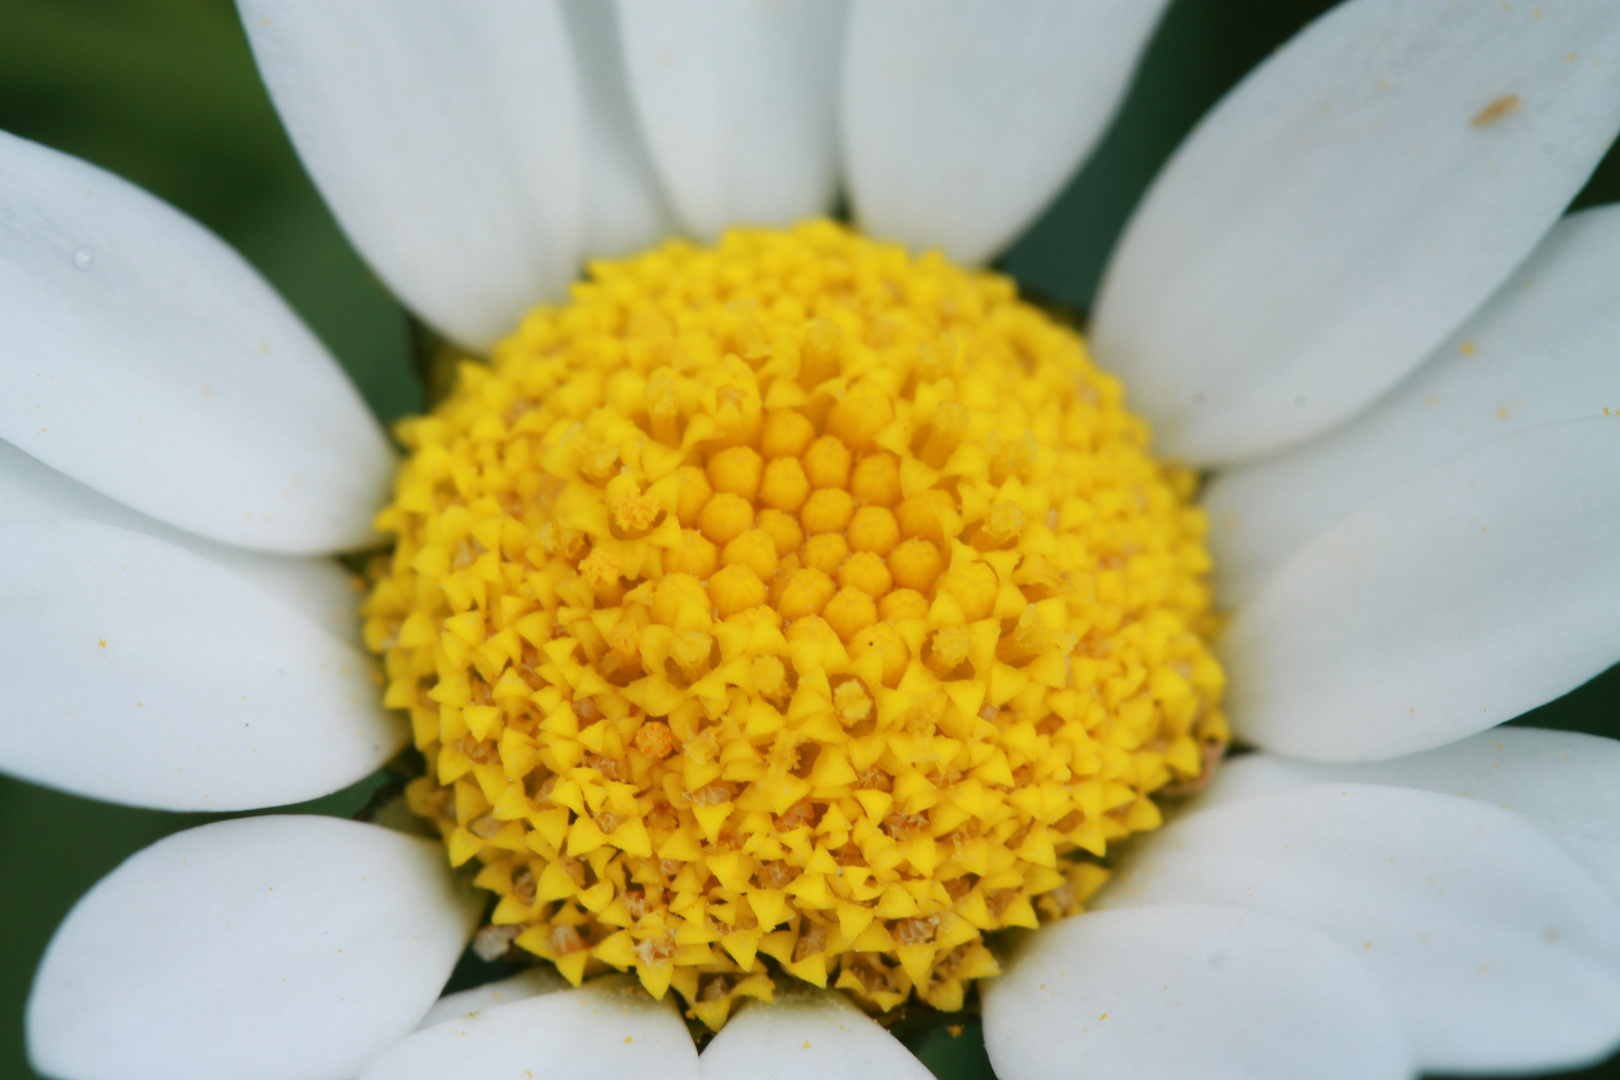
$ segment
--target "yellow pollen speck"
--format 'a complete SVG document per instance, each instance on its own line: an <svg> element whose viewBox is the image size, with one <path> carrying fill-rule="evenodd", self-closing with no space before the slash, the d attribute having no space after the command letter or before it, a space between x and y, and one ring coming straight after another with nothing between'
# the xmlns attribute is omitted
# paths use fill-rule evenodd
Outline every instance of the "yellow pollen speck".
<svg viewBox="0 0 1620 1080"><path fill-rule="evenodd" d="M1486 127L1498 121L1521 107L1521 100L1517 94L1508 94L1497 98L1484 107L1470 122L1473 127Z"/></svg>
<svg viewBox="0 0 1620 1080"><path fill-rule="evenodd" d="M786 231L733 230L712 250L674 241L634 259L594 264L566 307L535 309L485 363L466 360L446 401L397 428L409 454L377 527L398 537L365 602L367 644L385 659L385 705L407 712L428 772L408 786L410 806L440 831L452 865L477 864L476 884L499 896L489 920L574 983L611 969L633 972L654 998L675 990L691 1017L718 1030L740 998L770 999L783 976L842 990L876 1014L915 999L957 1010L971 981L999 971L983 935L1074 914L1109 875L1100 862L1112 843L1161 823L1154 793L1197 780L1225 741L1202 512L1189 504L1195 478L1152 459L1146 424L1124 409L1119 382L1091 367L1082 338L1017 299L1012 283L814 221Z"/></svg>
<svg viewBox="0 0 1620 1080"><path fill-rule="evenodd" d="M98 639L98 643L99 647L104 648L108 645L105 639Z"/></svg>

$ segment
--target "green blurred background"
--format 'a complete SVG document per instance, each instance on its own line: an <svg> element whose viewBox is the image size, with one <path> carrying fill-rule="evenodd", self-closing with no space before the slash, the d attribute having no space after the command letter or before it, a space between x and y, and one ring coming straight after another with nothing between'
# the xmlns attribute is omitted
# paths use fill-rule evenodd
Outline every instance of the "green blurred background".
<svg viewBox="0 0 1620 1080"><path fill-rule="evenodd" d="M378 414L388 421L420 406L423 394L413 372L406 316L353 252L304 175L259 82L233 8L227 0L0 0L0 128L93 161L141 185L203 222L243 253L286 297L343 363ZM1330 3L1326 0L1174 0L1146 58L1135 87L1099 150L1042 220L1001 262L1026 287L1082 309L1089 303L1108 251L1142 191L1177 142L1228 87ZM131 853L173 831L216 819L220 815L180 815L105 806L0 777L0 1078L28 1077L20 1023L31 974L53 930L79 895ZM1619 667L1519 722L1620 736ZM943 1079L990 1076L975 1024L956 1038L940 1027L907 1034L910 1044ZM1581 206L1620 198L1620 159L1611 154L1578 202ZM352 814L364 804L377 780L294 810ZM1569 1076L1620 1076L1620 1058Z"/></svg>

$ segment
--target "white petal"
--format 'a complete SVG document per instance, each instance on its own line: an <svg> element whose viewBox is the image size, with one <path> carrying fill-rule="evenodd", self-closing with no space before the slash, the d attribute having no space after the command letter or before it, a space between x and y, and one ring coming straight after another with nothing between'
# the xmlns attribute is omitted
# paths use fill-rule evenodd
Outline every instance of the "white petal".
<svg viewBox="0 0 1620 1080"><path fill-rule="evenodd" d="M1620 742L1592 735L1505 726L1420 754L1368 764L1318 764L1261 753L1238 756L1220 769L1196 803L1200 809L1269 791L1325 782L1348 782L1409 787L1482 800L1515 811L1565 846L1620 892Z"/></svg>
<svg viewBox="0 0 1620 1080"><path fill-rule="evenodd" d="M211 233L138 188L82 161L0 132L0 409L0 437L121 502L173 525L225 543L291 553L319 553L372 541L371 520L386 496L394 461L381 431L346 377L308 330L250 267Z"/></svg>
<svg viewBox="0 0 1620 1080"><path fill-rule="evenodd" d="M335 560L272 555L208 541L139 513L40 462L7 443L0 441L0 525L30 521L82 519L148 535L182 548L233 571L257 585L269 597L312 620L339 639L359 642L358 598L350 584L350 577Z"/></svg>
<svg viewBox="0 0 1620 1080"><path fill-rule="evenodd" d="M306 167L352 241L392 290L438 329L469 346L483 347L512 330L523 311L543 300L559 300L577 272L584 238L584 156L579 93L567 33L555 0L484 0L472 5L444 5L428 0L327 0L317 6L293 0L240 0L238 5L262 76Z"/></svg>
<svg viewBox="0 0 1620 1080"><path fill-rule="evenodd" d="M1228 607L1240 605L1288 555L1343 514L1388 487L1489 438L1540 423L1599 414L1603 403L1620 402L1620 286L1611 270L1620 263L1620 206L1581 212L1560 222L1487 304L1391 394L1351 422L1303 446L1258 463L1222 472L1202 499L1213 524L1210 540L1221 601Z"/></svg>
<svg viewBox="0 0 1620 1080"><path fill-rule="evenodd" d="M1010 970L983 989L985 1042L997 1075L1004 1080L1062 1080L1079 1075L1155 1078L1369 1080L1411 1076L1413 1070L1404 1032L1380 983L1354 953L1310 928L1245 912L1199 904L1159 904L1146 907L1084 914L1040 929L1025 943Z"/></svg>
<svg viewBox="0 0 1620 1080"><path fill-rule="evenodd" d="M1620 1040L1620 904L1585 867L1517 815L1479 801L1399 788L1336 783L1270 793L1188 815L1130 851L1117 881L1097 898L1100 908L1174 902L1222 903L1314 927L1358 954L1382 980L1408 1030L1419 1066L1425 1070L1455 1072L1550 1070L1608 1054Z"/></svg>
<svg viewBox="0 0 1620 1080"><path fill-rule="evenodd" d="M164 540L85 519L0 524L0 683L6 687L6 708L0 724L0 768L26 779L98 799L175 810L229 810L290 803L332 792L370 773L400 749L408 733L382 709L369 662L355 649L233 571Z"/></svg>
<svg viewBox="0 0 1620 1080"><path fill-rule="evenodd" d="M847 0L716 0L696 5L670 0L618 0L618 16L632 96L656 166L681 221L697 237L712 240L725 228L737 224L782 225L829 210L836 187L836 87Z"/></svg>
<svg viewBox="0 0 1620 1080"><path fill-rule="evenodd" d="M619 38L615 6L606 0L563 0L562 6L579 75L585 144L589 225L585 250L590 258L625 256L650 247L674 232L672 214L645 147L631 101Z"/></svg>
<svg viewBox="0 0 1620 1080"><path fill-rule="evenodd" d="M699 1063L691 1038L670 997L659 1003L617 977L588 983L582 989L548 994L490 1008L462 1020L443 1023L421 1031L390 1048L364 1069L359 1080L474 1080L531 1075L542 1080L601 1080L608 1077L657 1077L661 1080L697 1080Z"/></svg>
<svg viewBox="0 0 1620 1080"><path fill-rule="evenodd" d="M1620 416L1547 424L1490 440L1382 494L1316 537L1284 564L1236 617L1218 645L1230 678L1229 712L1240 737L1281 754L1319 760L1374 760L1424 750L1476 733L1552 699L1596 675L1620 657L1620 561L1613 556L1620 529Z"/></svg>
<svg viewBox="0 0 1620 1080"><path fill-rule="evenodd" d="M418 1031L442 1023L469 1018L494 1007L564 990L570 985L550 964L538 964L514 976L442 997L436 1001L419 1023Z"/></svg>
<svg viewBox="0 0 1620 1080"><path fill-rule="evenodd" d="M929 1080L931 1074L901 1043L838 992L796 992L779 990L773 1004L750 1003L728 1022L704 1050L700 1058L701 1080L741 1080L752 1077L767 1077L778 1080Z"/></svg>
<svg viewBox="0 0 1620 1080"><path fill-rule="evenodd" d="M870 233L899 239L916 249L938 247L957 262L980 262L996 254L1043 210L1102 134L1120 102L1144 45L1165 5L1164 0L1097 0L1066 4L997 0L857 0L851 13L840 105L842 143L855 214Z"/></svg>
<svg viewBox="0 0 1620 1080"><path fill-rule="evenodd" d="M177 1076L231 1080L343 1080L413 1028L454 966L476 917L477 904L451 881L440 845L370 825L321 817L273 816L220 822L170 836L133 856L82 898L53 937L36 976L26 1018L31 1061L41 1072L68 1080L172 1080Z"/></svg>
<svg viewBox="0 0 1620 1080"><path fill-rule="evenodd" d="M1451 0L1352 0L1331 10L1276 53L1215 108L1174 157L1133 219L1105 278L1092 338L1100 360L1121 375L1169 454L1205 464L1254 457L1337 424L1395 383L1487 297L1531 250L1599 162L1620 126L1620 5L1594 0L1539 4L1456 3Z"/></svg>

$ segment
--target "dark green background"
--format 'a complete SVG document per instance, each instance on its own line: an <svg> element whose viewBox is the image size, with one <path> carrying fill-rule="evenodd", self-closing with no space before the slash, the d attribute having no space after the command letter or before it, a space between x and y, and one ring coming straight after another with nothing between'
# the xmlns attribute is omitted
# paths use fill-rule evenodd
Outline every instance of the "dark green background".
<svg viewBox="0 0 1620 1080"><path fill-rule="evenodd" d="M405 316L350 249L301 170L259 83L233 9L226 0L0 0L0 127L95 162L149 189L203 222L240 250L291 302L345 365L379 415L390 420L419 405L421 390L411 372ZM1097 154L1045 217L1002 261L1025 286L1083 309L1089 301L1107 252L1145 186L1177 142L1211 104L1249 68L1330 4L1323 0L1175 0L1147 56L1136 86ZM31 974L52 931L77 897L130 853L171 832L215 818L110 807L0 778L0 1077L30 1077L21 1048L21 1016ZM1526 719L1538 724L1620 736L1620 667ZM944 1079L990 1076L976 1024L955 1039L941 1028L908 1037L917 1053ZM1620 198L1620 163L1612 154L1579 201L1585 205ZM300 809L349 814L366 801L370 787L363 785ZM1620 1075L1619 1057L1608 1064L1576 1076Z"/></svg>

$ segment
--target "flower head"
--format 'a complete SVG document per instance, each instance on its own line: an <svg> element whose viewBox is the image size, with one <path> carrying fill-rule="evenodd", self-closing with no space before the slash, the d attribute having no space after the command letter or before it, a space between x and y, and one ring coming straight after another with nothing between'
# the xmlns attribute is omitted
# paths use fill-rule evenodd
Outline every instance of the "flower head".
<svg viewBox="0 0 1620 1080"><path fill-rule="evenodd" d="M263 284L208 235L146 195L43 147L0 137L0 764L15 774L108 799L180 809L263 806L334 789L386 763L413 735L430 770L409 789L445 846L374 824L265 815L190 829L137 854L81 900L52 940L28 1012L36 1063L64 1077L369 1079L579 1070L695 1077L701 1068L682 1013L721 1029L702 1049L701 1071L920 1065L855 1003L978 996L994 1066L1009 1080L1073 1073L1408 1076L1420 1069L1521 1071L1589 1060L1620 1038L1620 862L1607 823L1620 750L1607 739L1487 730L1620 656L1620 428L1600 401L1613 392L1613 208L1557 219L1620 128L1620 8L1603 1L1348 0L1272 57L1195 132L1149 193L1116 253L1090 325L1097 358L1118 373L1159 447L1213 474L1197 496L1209 513L1216 594L1232 608L1212 641L1232 682L1219 707L1256 752L1243 755L1162 830L1154 795L1225 739L1217 704L1221 678L1204 645L1212 626L1191 473L1155 464L1118 388L1004 282L906 252L937 246L966 264L1005 244L1061 183L1111 113L1156 5L860 1L319 6L242 0L255 53L296 145L349 233L380 275L424 319L471 352L504 341L457 393L403 430L412 455L380 524L399 538L366 603L382 692L354 642L351 582L330 563L297 557L375 542L393 462L376 426L319 347ZM435 1000L475 932L476 946L554 962L513 978ZM842 178L862 239L825 214ZM576 268L604 254L566 309Z"/></svg>

